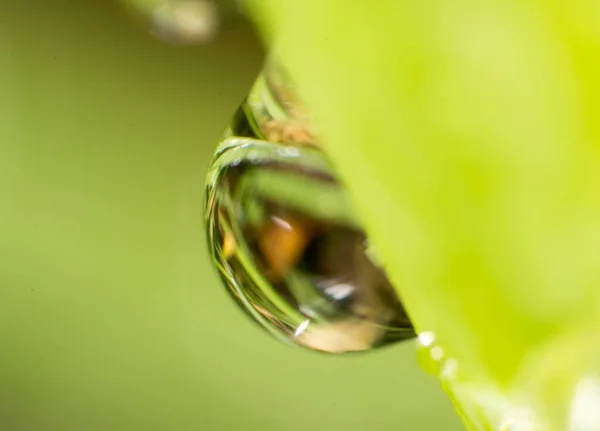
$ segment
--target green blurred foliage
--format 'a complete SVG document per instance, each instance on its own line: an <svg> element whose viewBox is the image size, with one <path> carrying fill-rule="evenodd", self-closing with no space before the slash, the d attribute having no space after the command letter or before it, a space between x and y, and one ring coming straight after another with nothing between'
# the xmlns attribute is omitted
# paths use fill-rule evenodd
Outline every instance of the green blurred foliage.
<svg viewBox="0 0 600 431"><path fill-rule="evenodd" d="M351 190L372 238L418 329L433 331L448 356L458 359L462 378L523 394L539 416L552 420L554 429L566 429L566 420L576 385L589 373L597 373L600 354L600 201L597 196L600 183L600 88L598 79L600 68L600 6L596 0L548 1L461 0L356 2L312 0L248 0L259 24L296 81L300 93L310 107L324 142Z"/></svg>
<svg viewBox="0 0 600 431"><path fill-rule="evenodd" d="M36 0L25 2L4 2L0 25L0 429L8 431L185 430L211 429L314 430L453 430L461 427L435 381L420 373L410 344L354 358L331 358L280 345L255 328L227 297L208 260L202 223L202 195L207 164L224 126L249 88L261 64L263 52L248 26L234 27L211 46L176 48L155 41L114 5L106 1Z"/></svg>

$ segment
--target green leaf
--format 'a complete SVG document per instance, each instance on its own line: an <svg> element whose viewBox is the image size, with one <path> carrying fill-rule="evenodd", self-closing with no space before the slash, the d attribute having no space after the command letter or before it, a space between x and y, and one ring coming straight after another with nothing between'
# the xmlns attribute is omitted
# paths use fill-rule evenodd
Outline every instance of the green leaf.
<svg viewBox="0 0 600 431"><path fill-rule="evenodd" d="M567 426L577 386L588 375L599 371L600 317L600 157L598 150L600 131L600 7L598 1L433 0L428 2L312 0L247 0L247 4L276 53L294 79L299 92L311 110L322 140L350 190L368 231L420 331L432 331L445 354L458 363L457 385L467 397L457 401L467 416L475 415L466 403L485 404L481 395L475 397L465 382L486 387L518 407L527 407L535 416L536 429L588 429ZM508 407L502 407L498 417L501 422ZM483 429L471 416L473 429Z"/></svg>

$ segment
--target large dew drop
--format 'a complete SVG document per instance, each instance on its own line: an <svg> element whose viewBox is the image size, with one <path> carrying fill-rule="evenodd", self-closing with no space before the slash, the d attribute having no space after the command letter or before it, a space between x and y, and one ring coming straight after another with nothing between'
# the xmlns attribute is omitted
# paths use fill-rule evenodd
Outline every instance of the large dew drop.
<svg viewBox="0 0 600 431"><path fill-rule="evenodd" d="M414 337L414 331L401 303L384 272L373 259L369 243L356 216L345 190L336 178L325 155L312 138L303 118L281 100L281 92L274 94L265 81L260 81L234 117L216 154L209 172L206 199L206 215L210 251L226 287L240 306L265 329L280 339L319 351L334 353L363 351Z"/></svg>

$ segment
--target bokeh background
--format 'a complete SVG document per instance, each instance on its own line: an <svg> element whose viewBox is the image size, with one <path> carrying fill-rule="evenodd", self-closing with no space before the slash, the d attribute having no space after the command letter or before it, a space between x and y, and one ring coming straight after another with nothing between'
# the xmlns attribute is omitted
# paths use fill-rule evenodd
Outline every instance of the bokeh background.
<svg viewBox="0 0 600 431"><path fill-rule="evenodd" d="M414 346L409 343L362 356L328 357L278 344L258 329L230 301L208 260L202 222L202 195L205 170L222 129L254 79L264 54L251 28L242 24L232 27L213 44L203 47L172 47L153 39L139 22L134 23L116 3L98 0L3 0L0 23L0 431L267 430L458 430L462 429L436 381L421 372L414 358Z"/></svg>

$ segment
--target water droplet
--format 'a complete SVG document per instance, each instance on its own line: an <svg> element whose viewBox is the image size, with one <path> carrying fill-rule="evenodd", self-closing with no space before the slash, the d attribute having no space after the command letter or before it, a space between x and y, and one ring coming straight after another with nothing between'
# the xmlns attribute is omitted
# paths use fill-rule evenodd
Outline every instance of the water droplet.
<svg viewBox="0 0 600 431"><path fill-rule="evenodd" d="M458 361L446 353L432 331L420 332L417 338L417 354L420 365L426 372L438 378L444 391L448 394L459 416L469 430L532 431L548 428L539 427L540 421L533 414L533 410L525 400L491 385L482 380L473 381L465 378L460 372Z"/></svg>
<svg viewBox="0 0 600 431"><path fill-rule="evenodd" d="M268 82L259 80L247 100L236 113L216 154L208 176L206 199L206 214L209 246L215 263L227 289L242 308L265 329L279 339L318 351L337 353L362 351L414 337L414 330L396 293L385 273L367 254L368 242L345 189L336 177L327 157L308 133L295 134L285 130L290 125L306 127L305 119L294 116L294 110L282 108L279 100L271 94ZM279 117L277 126L272 122Z"/></svg>
<svg viewBox="0 0 600 431"><path fill-rule="evenodd" d="M207 43L212 41L216 36L219 28L220 20L216 4L215 2L204 0L161 0L152 12L153 28L153 32L155 36L167 42L177 44L186 44Z"/></svg>
<svg viewBox="0 0 600 431"><path fill-rule="evenodd" d="M417 358L423 370L430 374L437 376L441 374L445 357L443 349L438 345L436 343L436 338L434 333L430 331L425 331L418 334L417 339Z"/></svg>

